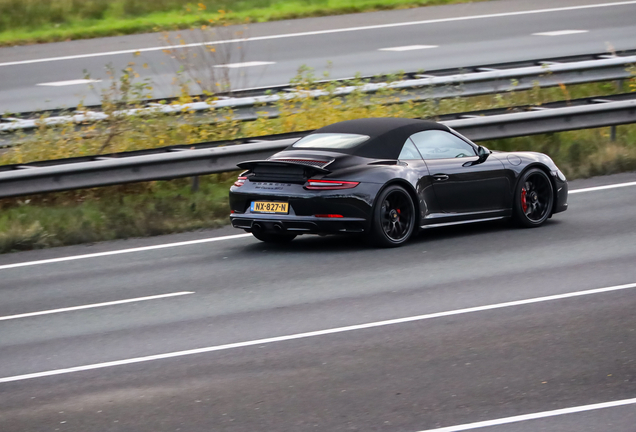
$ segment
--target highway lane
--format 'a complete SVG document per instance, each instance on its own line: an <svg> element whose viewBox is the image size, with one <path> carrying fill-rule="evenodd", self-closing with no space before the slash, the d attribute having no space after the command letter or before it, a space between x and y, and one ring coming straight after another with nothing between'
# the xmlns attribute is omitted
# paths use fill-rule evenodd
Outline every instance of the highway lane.
<svg viewBox="0 0 636 432"><path fill-rule="evenodd" d="M634 293L621 293L596 298L520 308L344 334L168 360L153 364L136 365L2 384L2 430L64 430L71 431L102 430L156 431L161 430L226 430L230 431L365 430L412 431L634 397L634 368ZM567 431L594 430L633 431L634 405L617 409L609 420L602 411L585 415L551 419L548 424L555 428L565 420L575 427Z"/></svg>
<svg viewBox="0 0 636 432"><path fill-rule="evenodd" d="M304 64L323 72L331 62L331 78L353 77L357 72L364 75L465 66L635 48L636 28L631 18L636 12L635 2L620 3L598 0L541 0L535 1L501 0L471 4L434 7L258 24L245 28L230 28L217 38L222 40L249 37L251 41L217 46L219 54L215 61L228 64L262 62L267 64L229 69L233 88L241 88L283 84L294 76L299 66ZM77 105L81 99L86 104L99 103L99 88L106 83L93 83L96 89L90 90L87 84L51 86L40 84L57 83L83 78L86 70L94 79L107 79L103 68L110 62L118 71L134 60L140 74L154 83L154 97L166 97L176 94L173 79L179 66L160 50L168 43L158 35L137 35L115 38L0 49L0 111L22 111ZM187 43L203 41L197 32L182 32ZM536 33L577 30L582 32L555 36L543 36ZM382 49L427 46L423 49L388 51ZM209 69L211 64L197 64L197 69ZM606 7L585 8L581 6L612 4ZM144 50L139 57L134 57L131 51ZM554 8L552 12L529 13ZM215 68L216 75L223 74L222 69ZM177 41L177 35L169 39ZM122 53L107 55L98 53Z"/></svg>
<svg viewBox="0 0 636 432"><path fill-rule="evenodd" d="M0 270L0 316L183 291L195 294L0 322L0 378L11 376L378 321L574 292L636 282L636 233L633 229L636 186L571 195L571 208L538 230L517 230L500 223L429 231L397 250L373 250L354 240L312 237L298 239L286 247L265 246L248 237L203 244ZM616 291L321 336L13 382L0 383L0 422L3 430L279 430L420 430L636 397L634 290ZM633 405L524 422L492 430L605 430L611 422L612 430L632 432L635 409ZM0 265L201 238L210 234L192 234L14 254L0 257ZM573 188L636 180L635 172L622 175L572 182ZM226 228L211 235L235 234Z"/></svg>

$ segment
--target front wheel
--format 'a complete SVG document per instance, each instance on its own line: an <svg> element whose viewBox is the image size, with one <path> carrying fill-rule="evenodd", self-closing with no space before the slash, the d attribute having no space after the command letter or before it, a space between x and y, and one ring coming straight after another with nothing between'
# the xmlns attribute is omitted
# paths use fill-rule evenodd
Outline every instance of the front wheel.
<svg viewBox="0 0 636 432"><path fill-rule="evenodd" d="M282 244L291 242L297 235L291 234L285 234L265 233L261 232L257 233L252 231L253 236L259 240L267 243Z"/></svg>
<svg viewBox="0 0 636 432"><path fill-rule="evenodd" d="M378 197L373 212L373 217L370 238L373 244L382 247L395 247L400 246L408 240L413 233L415 228L415 208L410 195L404 188L396 185L388 187L382 191Z"/></svg>
<svg viewBox="0 0 636 432"><path fill-rule="evenodd" d="M515 191L513 215L516 222L520 225L526 227L537 227L543 224L551 216L554 200L554 196L552 184L547 174L542 170L537 168L533 168L524 173L519 181Z"/></svg>

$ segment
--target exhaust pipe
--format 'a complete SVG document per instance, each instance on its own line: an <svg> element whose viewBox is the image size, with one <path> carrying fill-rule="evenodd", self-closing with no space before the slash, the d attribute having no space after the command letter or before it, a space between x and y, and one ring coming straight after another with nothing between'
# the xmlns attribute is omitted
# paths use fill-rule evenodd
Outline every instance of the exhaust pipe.
<svg viewBox="0 0 636 432"><path fill-rule="evenodd" d="M274 230L278 232L280 232L285 231L284 227L281 224L277 223L275 224L274 225Z"/></svg>
<svg viewBox="0 0 636 432"><path fill-rule="evenodd" d="M253 223L251 228L253 232L257 232L257 233L262 231L263 229L262 225L259 223Z"/></svg>

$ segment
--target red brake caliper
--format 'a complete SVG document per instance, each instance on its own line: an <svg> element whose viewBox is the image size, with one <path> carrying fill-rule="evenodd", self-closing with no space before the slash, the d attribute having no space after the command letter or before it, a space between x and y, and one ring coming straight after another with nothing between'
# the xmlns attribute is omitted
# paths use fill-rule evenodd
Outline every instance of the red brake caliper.
<svg viewBox="0 0 636 432"><path fill-rule="evenodd" d="M521 203L524 214L526 212L528 207L526 197L527 192L525 188L522 188L521 195Z"/></svg>

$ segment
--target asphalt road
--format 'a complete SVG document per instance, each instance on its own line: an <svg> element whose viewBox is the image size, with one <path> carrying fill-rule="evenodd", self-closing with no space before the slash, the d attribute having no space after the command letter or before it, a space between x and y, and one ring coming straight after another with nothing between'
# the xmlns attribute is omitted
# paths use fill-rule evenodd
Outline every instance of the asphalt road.
<svg viewBox="0 0 636 432"><path fill-rule="evenodd" d="M200 48L192 48L188 57L196 80L226 83L226 74L233 89L283 84L293 77L301 64L316 68L319 76L328 67L332 78L352 77L357 73L369 75L406 71L428 70L610 51L636 49L636 5L633 1L613 2L609 0L502 0L487 2L255 24L245 28L227 27L214 36L197 32L179 33L187 44L249 37L247 42L218 44L216 54L204 62ZM131 36L0 49L0 112L15 112L77 106L80 100L89 105L99 103L100 88L109 84L104 66L111 64L117 72L133 61L142 78L153 82L153 97L175 96L177 89L173 82L181 63L174 61L161 50L167 45L181 43L178 35L147 34ZM66 82L84 78L86 72L94 79L101 79L91 91L89 84L70 84ZM238 68L218 68L214 65L239 63ZM535 34L555 31L567 33L550 36ZM191 91L196 94L200 89L193 85ZM580 7L609 4L604 7ZM141 49L140 57L132 54Z"/></svg>
<svg viewBox="0 0 636 432"><path fill-rule="evenodd" d="M241 232L228 228L214 231L0 255L0 431L255 431L348 430L419 431L603 403L628 400L627 404L480 428L484 431L634 432L636 421L636 217L636 185L571 194L569 211L556 216L540 229L515 229L501 222L426 231L402 248L389 250L371 249L358 240L345 237L300 237L287 246L270 247L247 236L225 238ZM572 189L636 181L636 173L571 182ZM168 294L179 295L73 310L68 308ZM22 315L61 309L44 315ZM601 293L585 291L610 287Z"/></svg>

